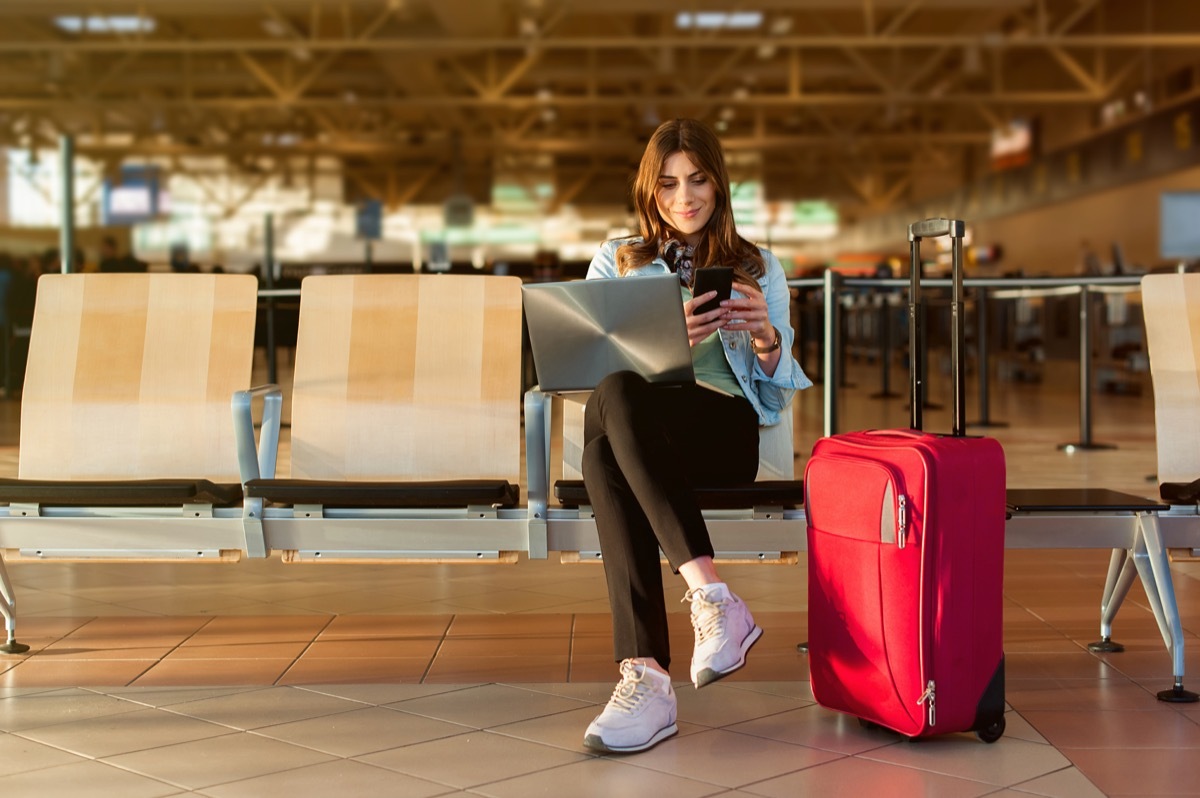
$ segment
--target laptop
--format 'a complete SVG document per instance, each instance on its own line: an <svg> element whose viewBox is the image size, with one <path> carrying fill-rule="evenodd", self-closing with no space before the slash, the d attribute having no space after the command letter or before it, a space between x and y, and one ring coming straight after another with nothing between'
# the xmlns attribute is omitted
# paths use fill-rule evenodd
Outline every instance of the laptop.
<svg viewBox="0 0 1200 798"><path fill-rule="evenodd" d="M654 383L679 384L695 382L678 277L673 274L529 284L523 285L523 304L540 390L549 393L591 392L605 376L620 370L632 370Z"/></svg>

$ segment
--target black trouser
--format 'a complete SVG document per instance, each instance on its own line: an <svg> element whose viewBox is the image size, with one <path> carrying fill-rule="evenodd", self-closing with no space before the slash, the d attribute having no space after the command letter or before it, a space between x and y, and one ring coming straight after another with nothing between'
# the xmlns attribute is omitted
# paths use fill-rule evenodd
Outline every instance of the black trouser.
<svg viewBox="0 0 1200 798"><path fill-rule="evenodd" d="M671 663L659 548L674 570L695 558L713 555L712 545L693 490L695 485L718 486L753 481L758 469L758 429L756 413L747 399L723 395L696 385L654 386L632 372L619 372L604 379L586 403L582 471L598 529L613 619L615 659L654 658L665 668Z"/></svg>

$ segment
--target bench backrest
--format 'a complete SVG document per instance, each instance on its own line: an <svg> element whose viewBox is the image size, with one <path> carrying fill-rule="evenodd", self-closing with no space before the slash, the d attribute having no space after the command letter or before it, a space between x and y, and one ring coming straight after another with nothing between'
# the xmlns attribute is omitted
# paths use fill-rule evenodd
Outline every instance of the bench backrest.
<svg viewBox="0 0 1200 798"><path fill-rule="evenodd" d="M239 481L230 407L232 392L249 387L252 367L257 280L248 275L157 274L47 274L39 280L23 392L18 472L21 478L47 480L188 478L227 482Z"/></svg>
<svg viewBox="0 0 1200 798"><path fill-rule="evenodd" d="M1200 274L1157 274L1145 276L1142 281L1142 300L1154 393L1158 468L1157 476L1159 483L1188 483L1200 477Z"/></svg>
<svg viewBox="0 0 1200 798"><path fill-rule="evenodd" d="M506 479L516 485L520 477L521 341L521 279L482 275L331 275L308 277L303 281L291 413L291 475L295 478L339 480L399 480Z"/></svg>

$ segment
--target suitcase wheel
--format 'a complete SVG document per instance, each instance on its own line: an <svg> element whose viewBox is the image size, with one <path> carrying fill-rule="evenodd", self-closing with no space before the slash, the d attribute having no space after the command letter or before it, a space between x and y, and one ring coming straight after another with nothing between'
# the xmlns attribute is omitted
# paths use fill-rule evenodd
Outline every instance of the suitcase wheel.
<svg viewBox="0 0 1200 798"><path fill-rule="evenodd" d="M977 731L977 735L980 740L986 743L993 743L999 740L1003 734L1006 726L1004 718L1000 717L996 722L985 728Z"/></svg>

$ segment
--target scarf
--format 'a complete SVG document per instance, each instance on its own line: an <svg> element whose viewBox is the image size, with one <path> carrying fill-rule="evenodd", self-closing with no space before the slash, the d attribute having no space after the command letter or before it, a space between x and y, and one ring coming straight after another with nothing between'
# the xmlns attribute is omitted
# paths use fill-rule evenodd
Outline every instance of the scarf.
<svg viewBox="0 0 1200 798"><path fill-rule="evenodd" d="M661 243L659 250L659 254L671 270L678 275L681 284L691 289L694 282L694 271L693 262L694 248L674 238L668 238Z"/></svg>

